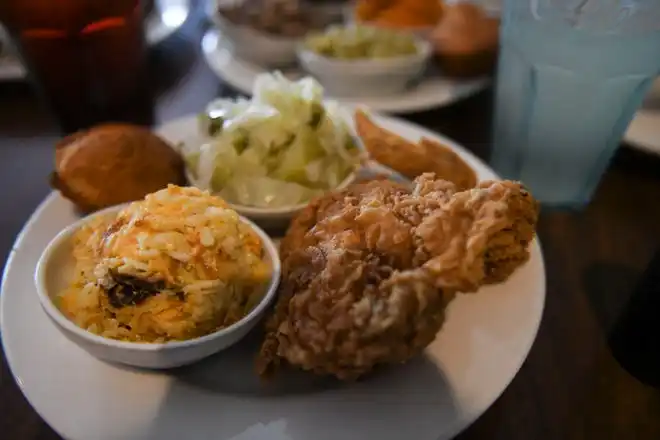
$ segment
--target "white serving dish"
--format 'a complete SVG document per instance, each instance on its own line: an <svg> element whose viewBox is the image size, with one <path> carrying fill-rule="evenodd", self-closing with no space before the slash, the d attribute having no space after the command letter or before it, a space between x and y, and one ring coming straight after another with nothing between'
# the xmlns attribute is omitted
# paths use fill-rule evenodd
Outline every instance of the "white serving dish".
<svg viewBox="0 0 660 440"><path fill-rule="evenodd" d="M280 231L286 228L295 214L307 206L308 202L298 204L284 207L272 208L250 206L237 204L227 201L229 206L241 215L252 220L260 226L267 229ZM189 145L200 144L213 141L203 134L204 128L198 123L198 130L201 132L180 142L183 146L179 153L185 155L185 145ZM356 180L359 170L357 168L353 173L349 174L334 190L345 188ZM185 172L188 183L203 190L211 190L204 185L200 184L190 171L187 165ZM207 103L206 112L209 112L218 103L226 101L223 97ZM348 113L344 116L346 120L352 120ZM361 145L356 133L352 133L358 141L358 145Z"/></svg>
<svg viewBox="0 0 660 440"><path fill-rule="evenodd" d="M298 204L284 207L272 208L258 207L235 204L227 202L230 207L241 215L250 219L260 226L267 229L280 230L288 226L294 215L306 207L308 202ZM335 190L343 189L355 181L357 174L357 170L346 177ZM191 174L186 168L186 176L190 185L200 188L203 188L196 181Z"/></svg>
<svg viewBox="0 0 660 440"><path fill-rule="evenodd" d="M267 67L279 67L296 63L296 48L300 39L283 37L262 32L247 26L237 25L222 17L217 11L221 5L235 3L233 0L208 0L207 5L207 15L212 22L220 31L230 44L232 52L238 57Z"/></svg>
<svg viewBox="0 0 660 440"><path fill-rule="evenodd" d="M424 74L432 53L431 44L423 39L416 37L417 54L379 59L342 60L320 55L300 45L297 52L299 62L305 71L316 78L321 83L328 94L337 97L356 97L385 96L400 93L409 87Z"/></svg>
<svg viewBox="0 0 660 440"><path fill-rule="evenodd" d="M387 368L367 380L341 386L317 378L305 371L288 371L266 385L254 374L254 356L261 340L258 335L200 363L170 374L125 368L99 361L64 337L42 311L34 285L34 270L44 248L60 231L79 219L71 202L53 191L34 212L13 245L4 274L0 299L0 335L8 368L7 381L12 377L36 412L63 438L73 440L181 440L185 439L252 440L336 440L340 439L415 440L450 440L479 418L509 385L530 351L543 315L546 283L542 252L538 240L530 248L530 259L505 283L483 287L477 294L459 295L451 304L444 327L423 354L406 365ZM448 138L400 118L372 115L375 123L413 142L425 136L452 149L475 170L480 181L497 179L495 173L469 151ZM157 133L173 145L197 135L197 121L194 114L158 126ZM524 372L520 380L528 380L529 371ZM539 361L533 355L530 363Z"/></svg>
<svg viewBox="0 0 660 440"><path fill-rule="evenodd" d="M249 314L233 325L205 336L183 341L177 341L162 343L136 343L105 338L82 329L66 317L53 303L53 298L63 290L70 280L75 263L71 253L71 242L73 234L83 225L98 216L117 212L126 205L119 205L101 211L76 222L59 233L48 245L42 254L36 267L35 282L40 304L50 319L67 338L96 358L114 363L123 364L135 367L158 369L172 368L193 363L227 348L242 339L260 320L275 297L280 278L280 262L277 249L271 238L252 222L244 218L242 220L253 228L262 240L266 252L272 263L273 275L262 300Z"/></svg>

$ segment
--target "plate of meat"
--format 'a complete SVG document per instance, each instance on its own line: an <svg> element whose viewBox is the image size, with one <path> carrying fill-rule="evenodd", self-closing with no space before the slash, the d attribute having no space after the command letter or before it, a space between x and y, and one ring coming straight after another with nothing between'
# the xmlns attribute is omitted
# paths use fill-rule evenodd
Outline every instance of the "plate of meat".
<svg viewBox="0 0 660 440"><path fill-rule="evenodd" d="M37 209L17 239L3 278L0 315L5 353L12 372L27 399L52 428L67 439L243 439L257 440L416 439L425 440L450 439L474 421L496 400L519 371L533 343L541 320L545 297L545 272L539 241L534 237L539 205L519 182L501 181L485 164L452 140L402 120L358 111L348 122L372 160L382 164L375 173L368 163L354 184L318 196L295 215L280 243L282 277L274 305L260 325L239 343L200 362L180 368L158 371L129 368L100 361L59 333L40 306L33 280L35 267L44 248L62 230L81 218L73 203L54 191ZM164 124L156 134L173 144L199 130L195 115Z"/></svg>

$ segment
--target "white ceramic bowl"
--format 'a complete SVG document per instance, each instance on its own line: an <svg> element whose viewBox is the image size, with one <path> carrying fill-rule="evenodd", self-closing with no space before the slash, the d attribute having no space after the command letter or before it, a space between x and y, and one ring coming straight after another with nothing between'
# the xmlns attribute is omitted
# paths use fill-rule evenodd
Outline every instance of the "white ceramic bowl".
<svg viewBox="0 0 660 440"><path fill-rule="evenodd" d="M308 204L307 202L285 207L275 208L268 208L234 204L228 202L229 206L243 216L252 220L260 226L267 229L277 230L281 230L287 227L294 215L301 210ZM201 123L199 125L200 136L197 138L191 138L181 143L183 150L179 150L179 153L185 155L185 146L204 143L213 141L202 134L208 129ZM342 189L354 182L358 172L357 170L349 175L334 189ZM205 109L207 113L211 112L213 108L221 108L223 103L228 102L223 97L210 102ZM186 167L186 177L190 185L204 189L208 189L198 183L188 168ZM344 118L348 122L352 117L345 113ZM360 146L360 140L354 132L353 135Z"/></svg>
<svg viewBox="0 0 660 440"><path fill-rule="evenodd" d="M257 207L228 203L229 206L241 215L250 219L263 228L275 230L281 230L286 228L292 219L294 215L307 206L308 202L285 207L273 208ZM344 180L336 189L343 189L355 181L357 174L357 170L348 176ZM186 169L186 176L189 182L193 186L198 186L190 173Z"/></svg>
<svg viewBox="0 0 660 440"><path fill-rule="evenodd" d="M237 25L222 17L218 12L219 7L224 3L232 3L232 0L208 0L207 5L207 15L212 22L220 31L222 35L230 45L233 52L237 57L253 62L259 65L271 67L279 67L296 63L296 48L300 39L283 37L265 33L247 26Z"/></svg>
<svg viewBox="0 0 660 440"><path fill-rule="evenodd" d="M66 317L53 303L53 298L61 292L69 283L75 263L71 254L73 234L83 225L95 217L119 211L124 205L109 208L82 219L59 233L47 246L38 263L35 275L35 280L38 296L42 307L50 319L67 338L92 355L102 360L141 368L162 369L177 367L193 363L227 348L242 339L260 320L275 297L281 274L280 262L277 249L271 238L264 232L250 221L244 218L242 220L253 228L263 241L264 247L273 267L273 275L263 299L249 314L233 325L205 336L189 340L163 343L140 343L121 341L102 337L80 328Z"/></svg>
<svg viewBox="0 0 660 440"><path fill-rule="evenodd" d="M410 55L379 59L367 59L347 60L337 59L320 55L299 44L297 53L299 62L303 69L316 78L330 95L337 97L353 97L380 96L392 95L403 91L424 74L432 52L431 43L415 36L415 43L417 47L417 53Z"/></svg>

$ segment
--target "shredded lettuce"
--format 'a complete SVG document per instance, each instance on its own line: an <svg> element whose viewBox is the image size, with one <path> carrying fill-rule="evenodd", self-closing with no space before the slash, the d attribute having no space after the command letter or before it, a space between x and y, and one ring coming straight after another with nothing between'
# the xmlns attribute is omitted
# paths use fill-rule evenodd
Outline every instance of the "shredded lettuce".
<svg viewBox="0 0 660 440"><path fill-rule="evenodd" d="M283 207L305 202L315 195L338 185L359 166L360 152L345 121L345 117L337 103L324 101L323 88L311 77L289 82L280 72L261 75L256 79L251 100L240 99L236 100L221 99L213 101L208 105L206 113L200 115L200 128L210 138L198 146L187 146L186 165L197 186L217 192L230 202L249 206L268 207Z"/></svg>

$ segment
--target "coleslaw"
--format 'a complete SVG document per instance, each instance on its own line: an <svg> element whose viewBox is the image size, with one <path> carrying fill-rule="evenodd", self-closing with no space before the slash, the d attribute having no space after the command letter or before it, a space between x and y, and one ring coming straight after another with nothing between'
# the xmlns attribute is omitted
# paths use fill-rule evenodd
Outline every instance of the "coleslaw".
<svg viewBox="0 0 660 440"><path fill-rule="evenodd" d="M209 104L205 113L200 116L201 129L209 136L208 141L197 145L188 145L184 153L189 175L195 186L217 193L231 203L259 207L283 207L303 203L317 195L337 187L355 171L360 163L362 155L337 103L324 100L323 88L311 76L291 82L278 72L260 75L255 81L252 99L218 99Z"/></svg>

